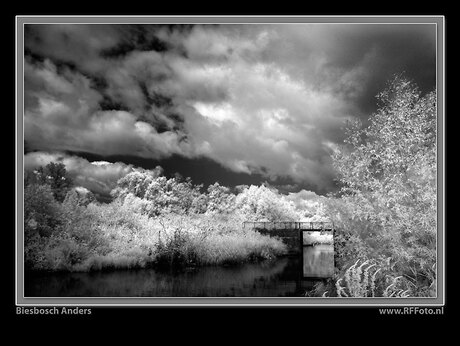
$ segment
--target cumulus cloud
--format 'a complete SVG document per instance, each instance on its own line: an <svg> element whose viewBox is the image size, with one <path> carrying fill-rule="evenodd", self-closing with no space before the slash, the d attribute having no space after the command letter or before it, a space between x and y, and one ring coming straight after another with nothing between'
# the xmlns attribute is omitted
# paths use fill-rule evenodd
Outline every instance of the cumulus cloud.
<svg viewBox="0 0 460 346"><path fill-rule="evenodd" d="M83 187L98 195L104 196L108 196L111 190L115 187L118 180L123 177L134 169L133 165L128 165L121 162L117 162L113 163L96 161L92 162L77 156L66 155L62 153L34 152L24 155L24 170L32 170L41 166L45 166L51 162L60 162L64 164L69 175L74 179L75 185Z"/></svg>
<svg viewBox="0 0 460 346"><path fill-rule="evenodd" d="M59 74L55 65L47 59L43 64L35 66L25 61L26 87L26 108L24 116L24 134L28 145L36 149L45 150L63 150L84 151L106 155L123 154L138 155L144 157L159 158L175 154L187 155L191 149L187 147L187 143L182 141L183 133L175 131L170 131L159 133L156 128L149 123L141 120L135 113L119 110L101 110L99 106L102 96L97 90L93 88L88 78L78 73L67 70Z"/></svg>
<svg viewBox="0 0 460 346"><path fill-rule="evenodd" d="M175 154L187 158L207 157L235 172L251 174L257 173L272 181L281 178L289 178L295 186L308 185L323 191L330 189L335 175L331 169L330 152L343 138L342 127L345 119L356 117L367 118L372 110L375 95L393 73L405 70L424 88L433 85L435 73L434 28L428 25L287 25L207 25L187 26L63 25L27 26L25 41L28 54L25 61L25 138L31 149L81 151L104 155L129 155L162 160Z"/></svg>
<svg viewBox="0 0 460 346"><path fill-rule="evenodd" d="M303 189L298 192L294 193L291 192L284 196L285 200L293 203L297 210L301 211L304 215L304 221L321 221L316 219L318 215L325 216L325 211L323 201L324 197L319 195L312 191Z"/></svg>

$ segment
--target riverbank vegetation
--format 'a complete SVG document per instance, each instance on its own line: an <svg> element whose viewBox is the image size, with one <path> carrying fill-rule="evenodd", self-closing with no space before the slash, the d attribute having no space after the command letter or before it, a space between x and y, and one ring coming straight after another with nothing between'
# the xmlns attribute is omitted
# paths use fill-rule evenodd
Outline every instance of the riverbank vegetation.
<svg viewBox="0 0 460 346"><path fill-rule="evenodd" d="M323 290L338 296L436 296L437 187L436 162L436 92L421 95L416 85L402 76L396 76L384 91L378 95L379 109L370 118L367 127L356 121L348 125L345 145L336 150L332 158L341 186L340 194L325 199L329 216L337 228L335 243L337 275Z"/></svg>
<svg viewBox="0 0 460 346"><path fill-rule="evenodd" d="M276 191L264 186L242 187L238 193L231 193L229 189L216 183L201 192L201 186L193 185L190 179L168 178L162 175L160 170L135 170L119 180L116 188L112 191L113 199L112 203L98 203L90 191L80 187L74 187L62 164L53 162L27 175L25 181L25 267L31 270L80 271L157 266L186 266L227 264L272 258L286 254L286 246L279 240L242 227L243 221L250 220L296 220L301 216L293 203L285 199ZM65 184L58 184L54 181L69 182ZM55 196L64 196L60 201Z"/></svg>
<svg viewBox="0 0 460 346"><path fill-rule="evenodd" d="M272 258L286 253L286 247L281 241L242 227L243 221L333 221L336 228L334 240L336 273L328 282L317 285L308 295L314 296L365 297L407 297L436 295L436 243L437 229L436 216L436 92L421 95L415 84L398 75L378 97L379 107L366 126L356 121L349 124L345 144L335 150L332 159L340 185L340 191L310 203L299 205L269 186L245 186L232 190L216 183L205 189L186 178L164 176L160 169L150 170L136 169L119 180L110 203L99 203L90 191L73 184L62 163L51 163L25 175L24 207L25 263L27 270L82 271L157 266L191 266L228 264Z"/></svg>

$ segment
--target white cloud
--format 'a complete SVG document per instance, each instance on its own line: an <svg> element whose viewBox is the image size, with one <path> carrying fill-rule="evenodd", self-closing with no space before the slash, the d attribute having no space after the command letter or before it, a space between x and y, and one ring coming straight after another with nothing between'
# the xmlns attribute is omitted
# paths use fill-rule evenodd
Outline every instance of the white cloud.
<svg viewBox="0 0 460 346"><path fill-rule="evenodd" d="M94 165L101 166L109 165L112 163L105 161L92 161L94 162L90 162Z"/></svg>
<svg viewBox="0 0 460 346"><path fill-rule="evenodd" d="M283 176L289 176L298 182L308 180L322 188L326 186L331 175L330 168L324 164L328 159L316 160L320 157L329 156L322 144L323 137L327 138L329 126L337 124L343 121L342 111L351 108L345 102L326 93L308 88L302 81L297 81L273 66L257 64L256 68L249 64L239 62L237 66L227 69L231 72L222 82L229 94L225 102L192 102L195 112L185 115L185 129L195 144L194 148L206 148L202 153L232 170L248 173L253 172L262 173L274 179Z"/></svg>
<svg viewBox="0 0 460 346"><path fill-rule="evenodd" d="M125 164L121 162L112 163L99 161L91 162L83 158L75 156L71 156L60 153L34 152L24 155L24 170L32 170L40 166L45 166L51 162L62 162L65 166L68 173L74 179L75 185L84 187L95 193L103 195L108 195L115 186L117 181L133 170L133 166Z"/></svg>

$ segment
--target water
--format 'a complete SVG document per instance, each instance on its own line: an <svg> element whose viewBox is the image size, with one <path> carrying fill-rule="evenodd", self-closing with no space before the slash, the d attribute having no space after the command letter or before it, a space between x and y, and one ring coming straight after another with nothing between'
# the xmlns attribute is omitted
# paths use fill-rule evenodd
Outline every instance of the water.
<svg viewBox="0 0 460 346"><path fill-rule="evenodd" d="M334 272L334 249L333 245L325 245L322 244L314 246L303 246L303 276L313 278L324 278L331 277Z"/></svg>
<svg viewBox="0 0 460 346"><path fill-rule="evenodd" d="M334 269L333 254L333 245L304 246L302 256L285 257L270 261L233 266L224 266L193 268L187 268L179 271L175 270L163 271L153 269L121 270L106 272L84 273L50 273L30 274L25 277L25 297L32 297L209 297L283 297L304 296L306 291L312 289L314 284L332 275Z"/></svg>

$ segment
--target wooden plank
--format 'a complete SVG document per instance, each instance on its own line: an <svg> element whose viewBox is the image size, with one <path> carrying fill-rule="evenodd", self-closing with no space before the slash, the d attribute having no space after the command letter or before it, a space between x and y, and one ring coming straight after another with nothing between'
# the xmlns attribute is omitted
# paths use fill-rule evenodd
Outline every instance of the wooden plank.
<svg viewBox="0 0 460 346"><path fill-rule="evenodd" d="M271 222L261 221L257 222L247 221L243 221L243 228L251 228L268 229L266 230L273 229L283 229L300 230L300 229L312 231L326 231L335 230L335 225L331 222L287 222L289 221Z"/></svg>

